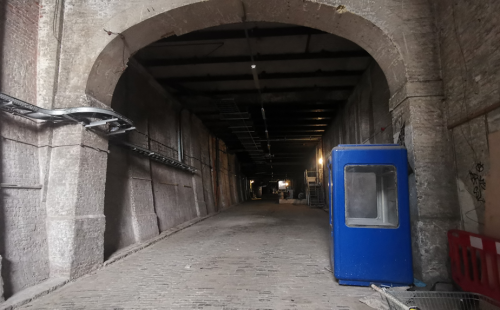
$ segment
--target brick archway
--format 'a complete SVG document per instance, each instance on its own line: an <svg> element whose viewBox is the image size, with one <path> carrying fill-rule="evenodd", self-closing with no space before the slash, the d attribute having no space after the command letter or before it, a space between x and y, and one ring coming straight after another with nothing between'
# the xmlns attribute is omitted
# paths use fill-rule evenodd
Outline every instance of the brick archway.
<svg viewBox="0 0 500 310"><path fill-rule="evenodd" d="M184 34L209 27L246 21L287 23L318 29L350 40L366 50L377 62L385 74L391 95L389 106L394 126L402 131L408 151L408 159L414 173L409 177L411 197L414 260L416 275L429 282L446 278L446 230L456 227L457 217L455 183L449 158L447 132L444 126L441 102L443 93L433 16L429 6L413 1L404 6L362 1L348 1L343 5L335 0L182 0L152 0L148 1L110 1L101 13L101 3L92 3L92 10L74 5L64 13L73 18L80 18L86 22L65 24L59 62L52 67L41 67L41 81L48 85L57 69L57 88L52 92L50 87L40 96L46 102L55 93L53 108L84 106L91 105L109 108L116 84L130 56L142 48L164 37ZM50 255L63 257L51 265L51 273L60 274L81 275L95 267L102 259L100 246L105 225L102 211L106 163L104 155L90 149L69 154L61 148L53 153L50 166L54 187L49 184L47 196L78 215L85 211L93 217L86 218L88 227L82 225L73 227L76 217L69 219L66 229L71 237L61 243L58 236L60 227L55 218L49 221L49 243ZM79 129L68 129L60 131L92 146L106 149L107 142ZM78 180L70 183L74 193L92 193L95 198L90 205L76 194L67 199L67 204L58 200L62 192L62 180ZM68 157L81 165L72 174L68 174L63 164ZM99 157L99 169L86 169L90 156ZM84 255L82 245L97 244L94 255ZM39 60L42 64L51 60L42 55ZM92 12L81 17L78 9ZM65 136L59 131L57 137Z"/></svg>
<svg viewBox="0 0 500 310"><path fill-rule="evenodd" d="M253 21L278 22L314 28L343 37L359 45L372 55L386 75L391 95L395 95L405 84L408 80L405 62L395 42L379 27L367 19L350 11L348 7L331 5L299 0L290 1L282 0L269 0L265 1L255 0L246 1L236 0L224 0L198 1L172 1L168 5L163 1L157 1L141 8L132 8L124 11L113 17L103 28L111 32L108 36L104 31L96 33L89 45L97 44L94 53L96 57L89 72L82 72L81 78L87 77L86 81L78 79L84 84L86 94L109 107L115 86L129 57L142 48L162 38L174 35L180 35L210 27L226 24L239 23L243 21ZM84 85L74 85L80 88Z"/></svg>

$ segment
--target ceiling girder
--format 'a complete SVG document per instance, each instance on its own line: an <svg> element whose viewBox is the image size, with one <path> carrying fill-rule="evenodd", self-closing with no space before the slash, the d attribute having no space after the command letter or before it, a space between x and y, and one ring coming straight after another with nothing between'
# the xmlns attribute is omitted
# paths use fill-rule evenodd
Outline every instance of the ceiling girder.
<svg viewBox="0 0 500 310"><path fill-rule="evenodd" d="M181 36L173 36L159 40L150 46L153 47L168 45L168 43L174 43L196 41L221 40L246 39L244 30L237 29L235 30L203 31L199 31L185 34ZM250 38L279 37L286 36L309 35L328 34L317 29L295 26L295 27L271 28L256 28L248 29L248 34Z"/></svg>
<svg viewBox="0 0 500 310"><path fill-rule="evenodd" d="M352 51L339 51L333 52L327 51L323 51L319 53L293 54L277 54L257 55L253 58L257 62L275 62L303 60L325 60L325 61L337 59L358 58L366 58L371 56L366 51L362 50L354 50ZM141 64L146 67L155 67L189 65L214 64L235 63L250 63L249 55L237 55L239 56L217 57L183 58L171 59L151 59L141 60Z"/></svg>
<svg viewBox="0 0 500 310"><path fill-rule="evenodd" d="M295 87L291 88L262 88L262 95L268 94L281 93L294 92L292 93L303 92L319 92L323 91L327 92L340 91L347 91L346 96L346 100L347 99L354 87L352 86L330 86L326 87L305 87L299 88ZM200 94L206 96L224 96L225 98L234 97L235 95L246 94L256 94L255 89L244 89L222 90L207 91L201 92L193 90L185 89L174 95L183 96L191 96L195 94ZM266 97L263 97L264 102ZM234 100L238 102L240 101ZM161 84L164 85L165 83Z"/></svg>
<svg viewBox="0 0 500 310"><path fill-rule="evenodd" d="M338 70L334 71L325 71L303 72L268 73L262 71L258 76L260 80L272 80L293 79L316 78L343 77L361 77L364 71L356 70ZM252 74L239 74L235 75L217 75L195 76L183 76L163 78L158 78L157 81L162 84L179 83L204 82L237 81L252 81L254 77Z"/></svg>

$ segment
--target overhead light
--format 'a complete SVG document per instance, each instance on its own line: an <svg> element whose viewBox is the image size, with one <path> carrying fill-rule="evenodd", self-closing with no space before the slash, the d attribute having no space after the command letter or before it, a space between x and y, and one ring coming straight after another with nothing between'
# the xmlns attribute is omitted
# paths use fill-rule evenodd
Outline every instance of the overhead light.
<svg viewBox="0 0 500 310"><path fill-rule="evenodd" d="M256 65L254 64L252 64L251 67L252 69L256 69Z"/></svg>
<svg viewBox="0 0 500 310"><path fill-rule="evenodd" d="M254 180L250 180L250 183L254 183Z"/></svg>
<svg viewBox="0 0 500 310"><path fill-rule="evenodd" d="M319 164L322 165L323 163L323 158L321 158L323 157L319 158Z"/></svg>

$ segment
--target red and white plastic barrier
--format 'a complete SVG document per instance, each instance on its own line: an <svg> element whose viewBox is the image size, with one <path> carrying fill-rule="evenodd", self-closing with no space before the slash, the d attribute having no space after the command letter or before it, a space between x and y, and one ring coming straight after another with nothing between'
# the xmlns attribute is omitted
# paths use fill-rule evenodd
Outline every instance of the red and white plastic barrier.
<svg viewBox="0 0 500 310"><path fill-rule="evenodd" d="M488 237L460 230L451 230L448 232L449 250L449 255L451 259L451 267L453 280L462 290L481 294L487 296L496 300L500 300L500 240L493 239Z"/></svg>

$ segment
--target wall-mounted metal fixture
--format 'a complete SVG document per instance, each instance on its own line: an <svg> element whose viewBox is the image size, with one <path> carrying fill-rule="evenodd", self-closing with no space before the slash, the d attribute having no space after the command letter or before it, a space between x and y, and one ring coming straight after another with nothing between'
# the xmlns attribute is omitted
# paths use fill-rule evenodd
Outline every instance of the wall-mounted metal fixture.
<svg viewBox="0 0 500 310"><path fill-rule="evenodd" d="M0 183L0 188L18 189L42 189L42 185L23 185L4 183Z"/></svg>
<svg viewBox="0 0 500 310"><path fill-rule="evenodd" d="M147 157L157 162L161 163L165 165L174 167L179 169L188 171L192 173L198 172L196 168L188 165L176 160L142 147L124 141L114 140L110 141L114 143L125 147L134 152Z"/></svg>
<svg viewBox="0 0 500 310"><path fill-rule="evenodd" d="M79 123L85 126L85 128L91 128L108 124L108 128L104 133L108 135L114 135L135 129L132 121L113 111L105 109L92 107L82 107L50 110L41 108L10 96L0 93L0 110L9 113L34 120L56 123Z"/></svg>
<svg viewBox="0 0 500 310"><path fill-rule="evenodd" d="M46 121L56 123L79 123L85 126L85 128L92 128L104 125L108 125L108 129L105 133L109 136L118 134L135 129L133 125L132 121L113 111L99 108L89 107L83 107L51 110L38 107L4 94L0 93L0 110L9 113L34 120ZM169 158L145 148L123 141L115 140L111 140L111 142L121 145L133 151L165 165L188 171L192 173L196 173L197 169L174 159ZM31 186L8 184L1 183L0 188L35 189L40 189L42 185Z"/></svg>

